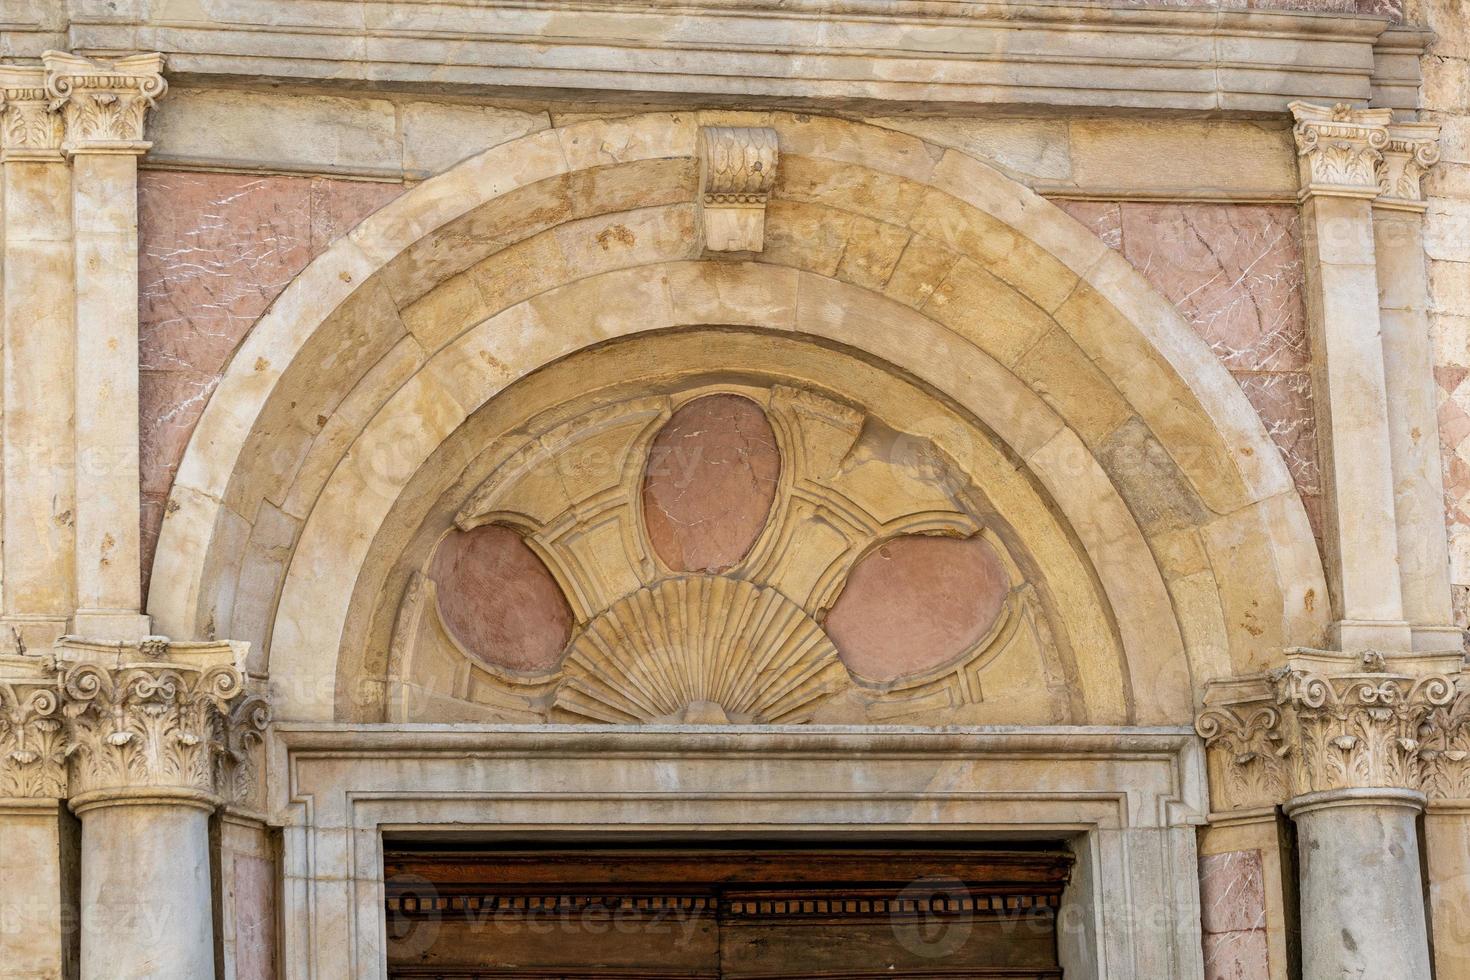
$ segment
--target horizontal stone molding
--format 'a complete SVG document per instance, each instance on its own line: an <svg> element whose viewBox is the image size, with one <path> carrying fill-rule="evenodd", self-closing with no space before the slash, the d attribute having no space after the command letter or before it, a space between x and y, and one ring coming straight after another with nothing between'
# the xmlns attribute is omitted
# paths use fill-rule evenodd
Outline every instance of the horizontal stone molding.
<svg viewBox="0 0 1470 980"><path fill-rule="evenodd" d="M1072 842L1079 866L1062 913L1081 915L1109 954L1094 975L1099 979L1200 976L1198 867L1194 844L1205 801L1198 741L1186 728L959 728L940 730L887 727L756 726L733 731L687 726L591 729L585 727L308 725L283 723L271 731L273 818L282 820L284 869L282 963L287 976L385 978L380 935L384 893L383 830L506 832L525 838L545 834L594 834L602 842L652 834L684 837L781 832L808 835L834 847L879 830L918 841L1015 828ZM1126 892L1131 908L1108 898ZM312 910L338 909L328 920Z"/></svg>
<svg viewBox="0 0 1470 980"><path fill-rule="evenodd" d="M1414 31L1390 31L1381 58L1374 48L1388 26L1387 18L1290 11L1153 9L1017 2L924 3L920 0L728 4L714 0L688 4L664 0L615 11L594 2L532 2L513 6L377 0L341 7L275 1L250 6L226 5L179 21L165 8L142 18L71 24L63 35L51 23L13 31L11 44L21 56L59 42L91 50L129 50L141 44L169 53L175 70L191 77L268 77L297 83L324 79L460 89L615 91L644 96L799 100L817 105L904 104L1033 105L1278 113L1293 98L1365 102L1375 96L1396 108L1412 108L1413 89L1404 80L1409 51L1424 38Z"/></svg>

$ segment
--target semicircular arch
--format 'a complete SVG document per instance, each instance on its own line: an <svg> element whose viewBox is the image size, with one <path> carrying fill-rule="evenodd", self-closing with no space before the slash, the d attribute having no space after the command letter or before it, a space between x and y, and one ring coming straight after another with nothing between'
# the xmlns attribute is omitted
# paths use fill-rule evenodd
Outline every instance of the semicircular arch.
<svg viewBox="0 0 1470 980"><path fill-rule="evenodd" d="M698 112L576 123L498 146L423 184L372 216L303 271L246 338L199 423L181 465L159 544L149 608L161 630L178 636L225 635L254 641L281 691L307 692L334 685L347 608L360 565L391 502L350 492L344 463L384 419L415 420L398 441L408 477L471 414L515 379L591 345L649 330L714 323L791 331L863 351L955 399L1000 438L1037 479L1086 552L1111 606L1131 676L1182 677L1134 720L1187 721L1194 687L1213 675L1268 666L1283 645L1316 643L1324 627L1320 559L1286 468L1238 387L1177 312L1119 257L1054 206L970 156L861 123L775 114L749 119L781 134L781 178L768 209L767 251L756 261L712 261L699 256L696 152ZM339 709L306 693L285 696L285 717L328 717ZM274 536L291 556L272 572L250 566Z"/></svg>

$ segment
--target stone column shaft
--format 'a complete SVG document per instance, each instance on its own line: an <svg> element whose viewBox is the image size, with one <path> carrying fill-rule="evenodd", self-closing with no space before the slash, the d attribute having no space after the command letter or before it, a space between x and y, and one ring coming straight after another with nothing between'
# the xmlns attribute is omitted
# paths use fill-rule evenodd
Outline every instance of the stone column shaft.
<svg viewBox="0 0 1470 980"><path fill-rule="evenodd" d="M65 639L60 653L66 667L60 687L69 723L71 808L81 820L81 980L152 978L159 980L208 980L216 975L209 816L241 787L254 781L265 718L263 701L244 693L244 645L224 643L172 644L154 637L137 644L106 644Z"/></svg>
<svg viewBox="0 0 1470 980"><path fill-rule="evenodd" d="M75 292L76 368L75 434L78 477L76 491L76 608L72 633L102 640L138 641L148 634L148 622L141 612L138 378L139 374L137 282L137 159L149 146L142 136L146 111L164 90L161 55L144 55L104 63L49 51L44 57L48 91L60 105L65 123L64 151L71 157L75 223Z"/></svg>
<svg viewBox="0 0 1470 980"><path fill-rule="evenodd" d="M1379 195L1377 168L1387 138L1388 110L1330 109L1293 102L1301 175L1307 282L1307 306L1312 345L1314 387L1326 496L1325 550L1334 606L1333 644L1343 649L1408 649L1411 640L1403 609L1398 558L1398 539L1372 211L1372 200Z"/></svg>
<svg viewBox="0 0 1470 980"><path fill-rule="evenodd" d="M1380 168L1381 193L1374 203L1374 222L1391 454L1404 615L1411 625L1413 649L1425 651L1458 649L1462 634L1452 623L1448 541L1444 529L1443 476L1438 437L1437 388L1432 373L1433 353L1430 335L1429 296L1423 237L1423 213L1426 207L1420 188L1421 178L1438 159L1438 126L1403 123L1391 125Z"/></svg>
<svg viewBox="0 0 1470 980"><path fill-rule="evenodd" d="M1197 729L1207 743L1212 789L1212 820L1281 804L1298 829L1301 952L1303 980L1340 980L1344 977L1372 977L1376 980L1430 980L1430 957L1416 820L1424 808L1435 757L1445 755L1432 741L1457 693L1450 675L1418 670L1442 662L1459 666L1459 657L1425 658L1411 653L1391 658L1371 653L1353 659L1333 652L1297 650L1288 656L1286 666L1268 675L1210 683Z"/></svg>
<svg viewBox="0 0 1470 980"><path fill-rule="evenodd" d="M0 440L3 445L3 610L10 627L10 648L45 648L64 632L73 606L74 468L71 425L74 369L72 208L70 174L60 150L61 117L51 109L40 69L2 67L0 73L5 99L0 137L0 159L4 174L3 339Z"/></svg>
<svg viewBox="0 0 1470 980"><path fill-rule="evenodd" d="M1416 821L1425 801L1421 793L1400 790L1346 790L1298 797L1286 807L1297 826L1300 867L1300 923L1304 980L1339 980L1344 977L1371 977L1377 980L1432 980Z"/></svg>

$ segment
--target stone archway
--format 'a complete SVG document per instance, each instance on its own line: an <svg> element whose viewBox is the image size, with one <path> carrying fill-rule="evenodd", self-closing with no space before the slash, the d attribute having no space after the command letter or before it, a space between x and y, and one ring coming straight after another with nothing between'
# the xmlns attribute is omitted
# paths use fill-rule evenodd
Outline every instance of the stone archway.
<svg viewBox="0 0 1470 980"><path fill-rule="evenodd" d="M251 331L205 413L181 466L160 540L150 610L160 630L179 636L227 635L256 645L255 671L270 673L280 717L322 720L354 717L339 671L351 597L400 493L451 434L511 383L590 345L654 330L709 324L787 331L843 345L913 377L962 406L1011 451L1078 544L1101 591L1122 653L1124 722L1189 721L1197 686L1207 677L1262 669L1286 646L1319 642L1326 620L1320 564L1298 496L1250 406L1201 341L1132 269L1058 209L971 157L874 127L832 119L779 114L682 113L573 124L503 144L422 185L370 218L310 266ZM766 214L766 250L748 262L701 257L698 230L698 126L731 121L772 127L780 137L782 168ZM404 462L396 481L364 487L355 461L389 443ZM1149 678L1147 697L1128 686Z"/></svg>

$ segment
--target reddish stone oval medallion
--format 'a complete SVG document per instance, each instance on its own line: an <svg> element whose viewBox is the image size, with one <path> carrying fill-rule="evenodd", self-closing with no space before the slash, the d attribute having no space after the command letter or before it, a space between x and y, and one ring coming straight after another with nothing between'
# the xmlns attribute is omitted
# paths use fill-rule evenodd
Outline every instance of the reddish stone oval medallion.
<svg viewBox="0 0 1470 980"><path fill-rule="evenodd" d="M823 623L848 668L864 679L884 682L925 673L959 657L985 636L997 619L1009 589L1008 574L991 546L978 535L964 540L911 534L888 541L861 559L851 572L841 595Z"/></svg>
<svg viewBox="0 0 1470 980"><path fill-rule="evenodd" d="M642 492L644 519L654 551L671 570L713 572L733 567L747 554L764 527L775 497L781 459L773 431L761 407L739 395L720 394L698 398L677 409L656 437L650 449Z"/></svg>
<svg viewBox="0 0 1470 980"><path fill-rule="evenodd" d="M573 613L550 571L515 530L489 524L466 532L452 531L437 548L428 573L436 586L439 612L446 627L467 651L486 664L514 671L539 672L554 668L569 640L573 625Z"/></svg>

